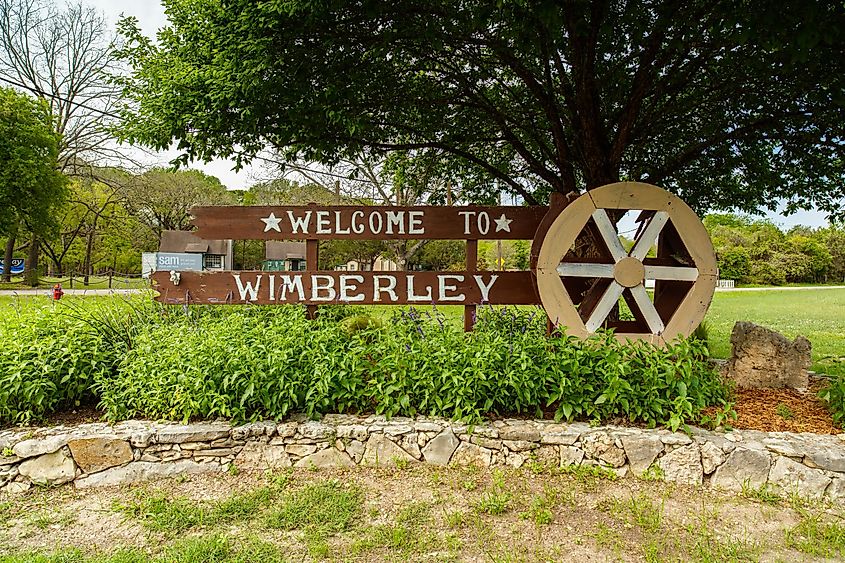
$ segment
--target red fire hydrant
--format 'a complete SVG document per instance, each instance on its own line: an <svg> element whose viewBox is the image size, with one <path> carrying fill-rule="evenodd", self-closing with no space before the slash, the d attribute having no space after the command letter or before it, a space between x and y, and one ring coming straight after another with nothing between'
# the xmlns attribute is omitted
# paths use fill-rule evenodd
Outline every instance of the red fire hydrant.
<svg viewBox="0 0 845 563"><path fill-rule="evenodd" d="M52 294L53 300L57 300L61 299L64 293L63 291L60 283L58 283L53 287Z"/></svg>

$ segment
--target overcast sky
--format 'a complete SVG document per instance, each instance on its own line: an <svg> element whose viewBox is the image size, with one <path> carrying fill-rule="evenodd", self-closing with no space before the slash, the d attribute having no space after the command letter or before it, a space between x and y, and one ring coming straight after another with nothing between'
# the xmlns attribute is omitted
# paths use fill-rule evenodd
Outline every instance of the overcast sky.
<svg viewBox="0 0 845 563"><path fill-rule="evenodd" d="M155 34L156 30L165 25L167 21L163 8L158 0L137 0L130 2L123 0L83 0L101 10L114 26L121 15L129 15L137 17L140 25L145 34L151 36ZM217 177L230 189L244 189L259 179L263 176L261 166L247 168L236 173L232 169L233 163L223 160L217 160L206 164L200 163L194 163L191 167L197 168ZM823 225L827 223L823 213L814 211L796 213L787 217L775 213L768 216L781 226L788 227L799 224L813 226ZM177 151L158 155L157 161L162 164L177 156Z"/></svg>

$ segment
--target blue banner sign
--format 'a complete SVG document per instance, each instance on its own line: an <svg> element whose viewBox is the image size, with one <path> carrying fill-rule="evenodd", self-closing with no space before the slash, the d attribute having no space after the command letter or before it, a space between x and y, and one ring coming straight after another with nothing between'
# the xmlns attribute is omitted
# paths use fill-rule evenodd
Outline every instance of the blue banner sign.
<svg viewBox="0 0 845 563"><path fill-rule="evenodd" d="M203 267L203 255L198 253L170 253L158 252L156 259L156 271L202 271Z"/></svg>
<svg viewBox="0 0 845 563"><path fill-rule="evenodd" d="M12 259L11 269L11 273L14 275L23 273L25 268L25 259L20 258L16 259ZM5 274L5 261L0 260L0 274Z"/></svg>

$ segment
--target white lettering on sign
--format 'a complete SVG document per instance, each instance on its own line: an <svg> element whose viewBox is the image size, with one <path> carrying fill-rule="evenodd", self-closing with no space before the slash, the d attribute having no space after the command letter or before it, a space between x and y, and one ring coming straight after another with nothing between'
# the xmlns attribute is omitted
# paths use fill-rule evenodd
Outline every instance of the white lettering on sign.
<svg viewBox="0 0 845 563"><path fill-rule="evenodd" d="M358 291L358 285L364 283L364 279L363 276L357 275L340 275L340 280L339 284L340 288L340 300L349 302L360 301L364 301L365 297L363 293L353 296L349 295L349 291ZM358 284L350 282L357 281Z"/></svg>
<svg viewBox="0 0 845 563"><path fill-rule="evenodd" d="M295 217L292 211L287 211L288 217L290 221L292 229L292 233L301 233L308 234L308 228L312 212L310 211L306 212L304 217Z"/></svg>
<svg viewBox="0 0 845 563"><path fill-rule="evenodd" d="M408 302L432 302L432 290L431 286L426 286L426 293L419 295L415 294L414 280L414 275L407 275L407 298Z"/></svg>
<svg viewBox="0 0 845 563"><path fill-rule="evenodd" d="M249 294L249 300L253 301L257 300L257 296L261 283L262 275L257 275L254 287L252 283L248 282L244 285L239 274L234 274L234 276L241 301L247 300L247 294Z"/></svg>
<svg viewBox="0 0 845 563"><path fill-rule="evenodd" d="M290 225L292 234L302 234L335 235L364 234L368 229L370 234L398 234L425 235L425 228L423 224L425 211L385 211L379 210L367 212L360 210L353 211L348 224L343 221L343 212L338 210L332 211L323 210L307 211L298 214L291 210L286 210L287 216ZM279 223L281 219L277 218L271 213L268 217L260 219L268 226L263 231L274 230L280 232Z"/></svg>
<svg viewBox="0 0 845 563"><path fill-rule="evenodd" d="M394 226L398 229L397 234L405 234L404 223L404 211L395 212L391 211L387 211L387 221L386 234L394 234Z"/></svg>
<svg viewBox="0 0 845 563"><path fill-rule="evenodd" d="M301 301L305 300L304 291L301 275L294 275L292 279L290 275L283 275L281 278L282 284L280 290L280 294L279 299L285 301L287 300L287 292L293 293L295 290L298 295L298 300Z"/></svg>
<svg viewBox="0 0 845 563"><path fill-rule="evenodd" d="M341 211L335 211L335 234L350 234L350 229L348 226L344 229L341 228Z"/></svg>
<svg viewBox="0 0 845 563"><path fill-rule="evenodd" d="M311 301L333 301L336 296L336 292L334 288L334 279L332 276L324 275L312 275L312 284ZM321 290L325 290L327 294L324 298L319 295ZM320 284L321 280L324 284Z"/></svg>
<svg viewBox="0 0 845 563"><path fill-rule="evenodd" d="M317 211L317 225L316 234L332 234L330 227L330 222L328 218L329 212L327 211Z"/></svg>
<svg viewBox="0 0 845 563"><path fill-rule="evenodd" d="M490 224L490 219L489 214L485 211L478 212L474 211L459 211L458 214L464 217L464 235L471 235L473 223L474 223L478 234L485 235L489 232ZM475 217L475 222L471 221L473 217Z"/></svg>
<svg viewBox="0 0 845 563"><path fill-rule="evenodd" d="M498 278L498 275L492 275L489 284L485 285L483 281L482 276L478 275L473 276L481 292L481 298L482 302L489 302L489 293L491 288Z"/></svg>
<svg viewBox="0 0 845 563"><path fill-rule="evenodd" d="M359 210L352 213L351 222L351 228L353 233L357 234L361 234L365 231L365 226L359 222L364 216L364 212Z"/></svg>
<svg viewBox="0 0 845 563"><path fill-rule="evenodd" d="M374 290L373 301L377 302L381 302L381 293L388 293L392 302L395 302L399 299L395 291L397 281L394 276L386 275L374 275ZM382 287L381 282L384 281L388 282L386 286Z"/></svg>
<svg viewBox="0 0 845 563"><path fill-rule="evenodd" d="M411 211L408 213L409 217L408 234L417 235L421 235L425 233L425 229L422 225L422 220L424 216L424 211Z"/></svg>
<svg viewBox="0 0 845 563"><path fill-rule="evenodd" d="M445 282L449 279L453 279L457 282L464 282L464 275L450 275L438 275L438 282L439 290L438 297L440 301L465 301L465 295L461 294L448 296L446 292L453 292L457 290L457 286L453 285L449 285Z"/></svg>
<svg viewBox="0 0 845 563"><path fill-rule="evenodd" d="M306 301L313 302L329 302L337 300L344 302L362 302L369 301L375 303L390 302L395 303L400 301L399 290L409 303L454 302L464 303L468 301L466 285L467 279L464 274L438 274L430 283L420 283L419 276L412 274L378 274L372 276L372 291L367 286L367 277L359 274L340 274L336 276L324 274L290 274L280 275L257 274L252 281L245 281L242 273L232 273L240 301L257 301L261 295L263 277L268 277L264 294L269 301L293 303ZM470 278L477 288L470 293L480 296L480 302L489 302L492 289L499 276L494 274L476 274ZM306 281L310 281L310 293L305 292Z"/></svg>

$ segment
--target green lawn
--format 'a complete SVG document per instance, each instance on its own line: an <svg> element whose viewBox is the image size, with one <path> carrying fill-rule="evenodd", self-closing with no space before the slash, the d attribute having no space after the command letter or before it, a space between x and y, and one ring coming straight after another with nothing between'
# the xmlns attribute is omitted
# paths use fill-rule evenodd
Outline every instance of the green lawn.
<svg viewBox="0 0 845 563"><path fill-rule="evenodd" d="M825 289L812 290L778 290L735 292L717 292L706 318L712 352L717 357L728 357L730 353L730 335L735 321L750 321L776 330L791 338L800 335L806 336L812 343L813 349L814 370L829 373L845 373L845 361L832 361L826 358L845 358L845 289Z"/></svg>

